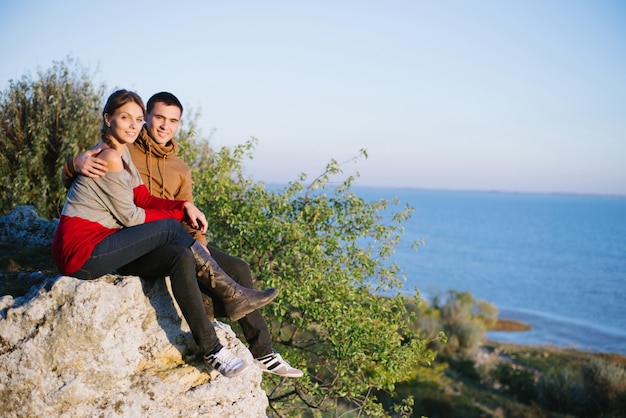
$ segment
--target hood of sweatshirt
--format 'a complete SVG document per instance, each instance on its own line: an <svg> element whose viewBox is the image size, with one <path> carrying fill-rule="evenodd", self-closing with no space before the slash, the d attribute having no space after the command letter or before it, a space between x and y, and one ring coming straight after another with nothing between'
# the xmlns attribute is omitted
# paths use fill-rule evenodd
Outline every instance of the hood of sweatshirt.
<svg viewBox="0 0 626 418"><path fill-rule="evenodd" d="M170 157L176 155L178 148L178 144L172 139L167 143L163 145L156 142L149 134L147 130L144 126L135 142L135 146L139 146L145 154L151 154L158 158L165 158Z"/></svg>
<svg viewBox="0 0 626 418"><path fill-rule="evenodd" d="M164 197L165 188L164 183L166 175L165 170L166 168L165 159L175 157L178 150L178 145L173 139L164 144L157 143L149 134L145 126L144 126L134 144L134 146L139 148L145 157L145 163L147 170L147 183L146 185L151 193L160 197ZM153 180L156 180L160 186L154 190ZM156 159L156 164L152 164Z"/></svg>

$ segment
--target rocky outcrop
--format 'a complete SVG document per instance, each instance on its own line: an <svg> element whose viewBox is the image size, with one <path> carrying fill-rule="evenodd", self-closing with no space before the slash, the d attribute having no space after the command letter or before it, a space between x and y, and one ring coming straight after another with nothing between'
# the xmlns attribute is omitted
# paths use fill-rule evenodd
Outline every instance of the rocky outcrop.
<svg viewBox="0 0 626 418"><path fill-rule="evenodd" d="M253 364L241 375L229 379L206 369L200 356L195 353L196 347L188 327L170 293L168 280L145 281L137 277L108 275L93 281L83 281L67 276L49 277L20 298L7 295L0 297L0 417L266 417L267 397L260 385L263 373ZM218 322L217 334L223 344L249 363L254 362L249 352L227 325Z"/></svg>
<svg viewBox="0 0 626 418"><path fill-rule="evenodd" d="M46 246L51 245L55 230L58 223L58 219L47 221L37 215L36 210L34 206L18 206L11 212L4 216L0 217L0 242L11 243L20 245L41 246Z"/></svg>

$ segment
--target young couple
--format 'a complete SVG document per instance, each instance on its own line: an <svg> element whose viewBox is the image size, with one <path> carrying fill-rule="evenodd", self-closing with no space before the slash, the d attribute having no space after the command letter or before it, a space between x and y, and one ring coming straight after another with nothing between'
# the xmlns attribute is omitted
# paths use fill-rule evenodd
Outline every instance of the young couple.
<svg viewBox="0 0 626 418"><path fill-rule="evenodd" d="M205 309L215 303L215 310L239 322L256 363L264 371L286 377L301 377L303 372L292 367L273 349L268 327L259 309L272 301L279 293L274 289L254 291L251 271L247 263L206 244L207 221L203 213L192 203L191 170L176 154L177 145L173 139L182 117L183 106L175 96L166 92L157 93L148 100L146 112L141 98L134 92L119 89L108 98L102 114L101 142L93 149L68 160L63 169L63 182L69 189L52 246L53 257L60 273L86 280L94 279L113 270L147 279L170 276L172 291L196 342L202 351L206 365L229 377L239 375L248 365L220 343Z"/></svg>

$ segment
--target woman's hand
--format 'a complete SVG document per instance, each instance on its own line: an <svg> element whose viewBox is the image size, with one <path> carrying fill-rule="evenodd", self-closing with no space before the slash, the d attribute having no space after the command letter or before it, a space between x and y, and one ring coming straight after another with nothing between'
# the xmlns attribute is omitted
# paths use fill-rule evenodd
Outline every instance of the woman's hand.
<svg viewBox="0 0 626 418"><path fill-rule="evenodd" d="M188 223L194 228L200 230L203 234L207 232L208 223L204 214L191 202L184 202L184 208Z"/></svg>

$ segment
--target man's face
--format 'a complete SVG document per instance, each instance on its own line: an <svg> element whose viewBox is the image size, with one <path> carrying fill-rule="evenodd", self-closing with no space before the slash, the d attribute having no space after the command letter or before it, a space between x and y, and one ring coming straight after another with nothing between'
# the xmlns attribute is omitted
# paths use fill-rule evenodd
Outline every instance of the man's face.
<svg viewBox="0 0 626 418"><path fill-rule="evenodd" d="M154 104L154 105L150 113L147 115L146 128L150 136L158 143L162 145L170 141L175 135L180 123L181 115L180 109L174 105L167 105L161 101Z"/></svg>

